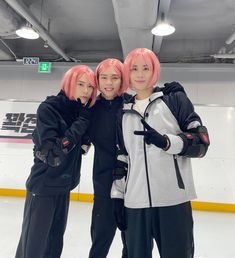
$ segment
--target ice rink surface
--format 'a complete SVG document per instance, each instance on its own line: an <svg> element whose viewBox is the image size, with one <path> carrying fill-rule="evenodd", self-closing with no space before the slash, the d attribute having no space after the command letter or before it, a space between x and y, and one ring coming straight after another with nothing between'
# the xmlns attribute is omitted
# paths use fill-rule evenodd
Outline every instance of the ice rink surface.
<svg viewBox="0 0 235 258"><path fill-rule="evenodd" d="M218 213L212 212L194 211L195 253L195 258L235 258L235 213ZM92 203L76 202L71 202L70 207L68 223L65 237L63 253L61 258L87 258L91 244L90 237L90 224L92 207ZM0 258L14 258L16 247L18 243L21 227L23 212L24 198L0 197ZM108 258L121 258L121 246L120 233L117 231L115 238L110 250ZM153 258L159 258L159 255L155 246L153 253Z"/></svg>

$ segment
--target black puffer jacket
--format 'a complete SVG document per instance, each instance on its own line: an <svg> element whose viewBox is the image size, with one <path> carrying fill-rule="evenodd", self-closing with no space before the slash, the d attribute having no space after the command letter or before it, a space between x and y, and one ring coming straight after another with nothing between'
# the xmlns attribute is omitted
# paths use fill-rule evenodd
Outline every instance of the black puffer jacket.
<svg viewBox="0 0 235 258"><path fill-rule="evenodd" d="M53 167L45 163L36 157L34 159L34 165L32 166L30 175L27 180L26 184L27 190L28 190L37 194L50 195L65 193L71 190L78 185L80 178L81 156L81 146L82 138L89 124L89 119L78 115L82 108L81 103L69 100L62 91L56 96L47 97L47 99L39 105L37 112L37 123L36 128L33 134L33 141L35 145L34 150L34 154L37 151L42 149L45 145L50 147L48 148L53 148L54 152L59 153L61 164L58 166ZM62 145L61 141L65 137L70 141L70 151L66 155L62 150Z"/></svg>

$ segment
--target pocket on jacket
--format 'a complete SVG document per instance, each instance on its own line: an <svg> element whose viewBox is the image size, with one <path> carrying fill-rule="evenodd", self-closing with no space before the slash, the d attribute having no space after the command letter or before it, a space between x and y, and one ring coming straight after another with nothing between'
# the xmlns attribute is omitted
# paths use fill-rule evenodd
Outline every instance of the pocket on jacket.
<svg viewBox="0 0 235 258"><path fill-rule="evenodd" d="M57 187L66 186L70 185L72 180L72 172L70 171L68 171L68 159L66 159L62 164L57 167L52 167L48 166L45 176L44 184L47 186Z"/></svg>

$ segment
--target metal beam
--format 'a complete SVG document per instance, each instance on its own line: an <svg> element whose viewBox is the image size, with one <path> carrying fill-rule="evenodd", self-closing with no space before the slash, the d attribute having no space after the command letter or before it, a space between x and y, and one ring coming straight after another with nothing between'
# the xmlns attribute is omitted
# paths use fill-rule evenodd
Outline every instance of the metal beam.
<svg viewBox="0 0 235 258"><path fill-rule="evenodd" d="M57 44L47 32L46 30L33 14L32 14L30 10L22 1L18 0L5 0L13 9L23 17L37 30L40 35L41 38L45 41L47 41L48 45L57 53L61 56L67 61L71 61L71 60L66 54Z"/></svg>
<svg viewBox="0 0 235 258"><path fill-rule="evenodd" d="M124 57L132 50L135 48L142 47L152 49L153 41L153 36L151 33L151 29L153 25L154 25L156 21L158 0L123 0L122 1L118 0L112 0L115 16L115 21L116 21L122 46L123 54Z"/></svg>

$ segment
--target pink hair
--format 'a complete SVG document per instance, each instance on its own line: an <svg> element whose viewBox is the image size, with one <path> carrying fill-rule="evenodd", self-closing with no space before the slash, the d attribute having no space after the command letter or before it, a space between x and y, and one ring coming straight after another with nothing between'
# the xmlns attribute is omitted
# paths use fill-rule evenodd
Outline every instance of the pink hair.
<svg viewBox="0 0 235 258"><path fill-rule="evenodd" d="M125 91L127 87L125 78L124 67L123 63L117 59L113 58L110 58L106 59L101 62L100 62L95 71L95 76L96 84L98 87L99 89L99 76L101 72L102 72L109 67L113 67L117 74L120 76L121 80L121 85L119 90L118 93L119 96Z"/></svg>
<svg viewBox="0 0 235 258"><path fill-rule="evenodd" d="M134 61L137 57L142 56L142 57L146 63L148 65L149 69L153 71L152 79L151 79L149 87L153 87L155 85L159 78L160 74L160 63L157 57L154 52L146 48L137 48L129 52L129 53L125 59L124 63L125 75L129 86L130 88L130 73L132 65Z"/></svg>
<svg viewBox="0 0 235 258"><path fill-rule="evenodd" d="M68 70L65 74L62 80L61 87L61 88L65 93L66 96L71 100L75 100L73 96L75 88L77 84L77 82L84 74L86 75L89 82L93 87L92 97L91 95L92 100L90 106L94 105L94 104L96 100L97 90L94 73L88 66L84 65L76 65Z"/></svg>

